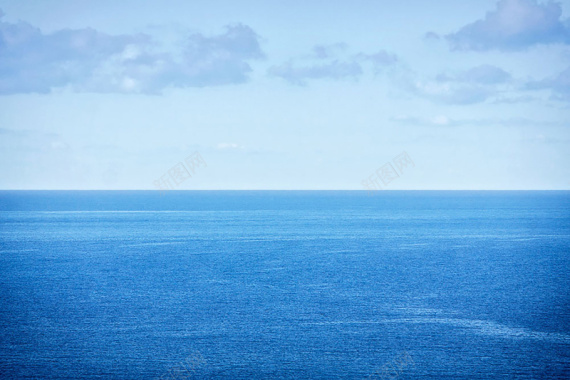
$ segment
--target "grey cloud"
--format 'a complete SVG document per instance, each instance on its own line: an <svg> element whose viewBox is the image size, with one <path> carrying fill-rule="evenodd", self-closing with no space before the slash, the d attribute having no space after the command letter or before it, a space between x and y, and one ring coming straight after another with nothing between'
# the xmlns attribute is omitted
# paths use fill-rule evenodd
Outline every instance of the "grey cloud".
<svg viewBox="0 0 570 380"><path fill-rule="evenodd" d="M188 37L181 59L177 59L169 52L154 52L150 36L141 34L131 35L110 35L91 29L66 29L47 34L26 22L10 23L0 20L0 94L29 93L48 93L54 89L68 86L74 90L88 92L118 92L159 93L166 87L197 87L241 83L248 81L248 74L252 71L248 61L263 58L257 34L247 26L239 24L228 26L224 33L212 37L196 33Z"/></svg>
<svg viewBox="0 0 570 380"><path fill-rule="evenodd" d="M174 80L172 84L178 87L191 86L206 86L239 83L244 83L249 79L248 74L253 70L247 61L265 58L259 43L259 37L249 26L238 24L227 27L225 33L219 36L207 37L200 34L195 34L190 37L184 53L184 61L178 66L179 72L177 76L178 84Z"/></svg>
<svg viewBox="0 0 570 380"><path fill-rule="evenodd" d="M248 26L241 24L237 24L226 27L225 33L218 36L206 37L198 33L192 34L189 38L187 45L186 56L190 62L208 60L219 57L229 59L229 58L238 59L256 59L263 58L264 55L261 50L259 43L259 36Z"/></svg>
<svg viewBox="0 0 570 380"><path fill-rule="evenodd" d="M108 56L119 53L129 44L143 44L147 42L147 37L142 35L130 36L123 35L111 36L98 32L92 29L74 30L61 30L51 34L44 34L38 29L25 22L20 22L13 24L0 21L0 94L33 92L47 93L54 87L60 87L70 83L79 81L91 72Z"/></svg>
<svg viewBox="0 0 570 380"><path fill-rule="evenodd" d="M566 44L570 43L570 31L568 20L561 20L562 9L560 3L551 1L547 3L539 3L535 0L499 0L496 10L487 13L485 17L465 26L455 33L450 34L446 36L452 50L467 50L484 51L494 49L507 51L524 49L532 45L543 44L562 43Z"/></svg>

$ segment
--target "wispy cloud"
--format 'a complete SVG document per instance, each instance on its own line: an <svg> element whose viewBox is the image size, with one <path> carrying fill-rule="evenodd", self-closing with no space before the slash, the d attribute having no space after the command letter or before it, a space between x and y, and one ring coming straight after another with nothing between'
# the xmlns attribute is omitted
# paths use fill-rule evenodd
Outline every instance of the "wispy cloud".
<svg viewBox="0 0 570 380"><path fill-rule="evenodd" d="M512 78L510 74L504 70L498 67L490 65L481 65L467 70L450 74L444 73L437 76L436 79L441 82L453 82L472 83L486 85L491 85L505 83L511 80Z"/></svg>
<svg viewBox="0 0 570 380"><path fill-rule="evenodd" d="M416 95L430 100L436 102L459 105L466 105L484 102L495 93L494 89L489 87L477 84L470 84L451 82L445 82L429 80L416 80L411 82L407 85L407 89L411 92Z"/></svg>
<svg viewBox="0 0 570 380"><path fill-rule="evenodd" d="M219 150L229 150L244 149L245 147L236 143L231 143L221 142L223 143L218 143L216 147Z"/></svg>
<svg viewBox="0 0 570 380"><path fill-rule="evenodd" d="M541 80L535 81L530 81L527 85L527 89L534 90L549 90L552 92L553 98L560 100L566 101L570 101L570 67L565 69L565 70L558 74Z"/></svg>
<svg viewBox="0 0 570 380"><path fill-rule="evenodd" d="M398 62L397 56L388 52L384 50L380 50L377 52L372 54L360 53L355 57L365 61L371 62L375 73L378 73L388 66L395 64Z"/></svg>
<svg viewBox="0 0 570 380"><path fill-rule="evenodd" d="M426 32L423 37L427 40L438 40L441 38L440 35L432 31L428 31L430 32Z"/></svg>
<svg viewBox="0 0 570 380"><path fill-rule="evenodd" d="M483 127L487 126L493 127L497 126L519 128L525 127L556 128L565 128L569 123L557 121L532 119L519 117L517 118L485 118L459 119L453 118L443 115L438 115L431 117L422 117L407 115L401 115L390 118L390 121L400 124L412 126L443 127Z"/></svg>
<svg viewBox="0 0 570 380"><path fill-rule="evenodd" d="M313 53L315 58L322 59L328 59L336 57L338 53L345 52L348 47L347 43L341 42L336 43L332 44L325 45L327 44L321 44L313 46Z"/></svg>
<svg viewBox="0 0 570 380"><path fill-rule="evenodd" d="M400 124L406 125L423 126L453 126L457 125L457 122L444 115L439 115L429 118L418 117L412 116L398 116L390 118L390 121Z"/></svg>
<svg viewBox="0 0 570 380"><path fill-rule="evenodd" d="M456 86L447 84L441 85L431 83L424 85L420 84L417 88L423 95L442 102L450 104L465 105L483 102L491 96L493 92L488 88L477 85L464 85Z"/></svg>
<svg viewBox="0 0 570 380"><path fill-rule="evenodd" d="M443 72L432 78L422 77L410 71L406 72L404 76L400 78L399 85L406 90L418 96L440 103L460 105L466 105L484 102L488 100L510 91L514 88L514 81L510 74L504 70L498 67L490 65L481 65L465 70Z"/></svg>
<svg viewBox="0 0 570 380"><path fill-rule="evenodd" d="M150 36L144 34L124 35L111 35L92 29L64 29L47 34L26 22L11 23L0 21L0 94L27 93L48 93L57 88L68 87L75 91L92 92L158 93L168 87L197 87L241 83L247 81L251 68L248 61L263 58L258 35L248 26L240 24L227 26L223 34L211 36L195 33L187 37L182 53L158 51Z"/></svg>
<svg viewBox="0 0 570 380"><path fill-rule="evenodd" d="M355 79L361 75L363 71L361 67L358 63L335 60L329 63L300 66L295 65L293 62L289 62L269 68L268 73L273 76L280 77L293 84L300 85L306 85L308 79L320 79L327 78L336 80L350 78Z"/></svg>
<svg viewBox="0 0 570 380"><path fill-rule="evenodd" d="M375 73L379 72L385 67L389 66L398 62L398 57L383 50L371 54L362 52L355 54L348 54L349 46L345 43L336 43L327 45L315 45L312 50L312 54L290 60L282 64L271 66L268 70L268 75L282 78L292 84L304 86L311 80L320 79L326 79L337 80L350 79L355 80L364 74L363 64L367 63L371 63Z"/></svg>
<svg viewBox="0 0 570 380"><path fill-rule="evenodd" d="M67 150L71 148L59 133L46 132L28 129L20 129L20 130L4 128L0 128L0 146L4 152L11 152L9 153L25 151L43 152Z"/></svg>
<svg viewBox="0 0 570 380"><path fill-rule="evenodd" d="M500 0L497 4L496 10L487 13L485 17L463 27L458 31L446 36L452 50L469 50L482 51L495 49L507 51L512 50L521 50L533 45L559 43L570 44L570 26L568 20L561 20L562 9L560 3L551 1L544 3L539 3L535 0Z"/></svg>

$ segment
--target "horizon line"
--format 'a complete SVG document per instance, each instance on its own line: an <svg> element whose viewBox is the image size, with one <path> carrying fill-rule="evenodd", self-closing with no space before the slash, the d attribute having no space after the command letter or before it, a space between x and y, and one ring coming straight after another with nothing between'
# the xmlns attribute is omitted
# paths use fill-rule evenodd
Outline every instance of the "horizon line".
<svg viewBox="0 0 570 380"><path fill-rule="evenodd" d="M135 191L146 192L155 192L165 194L171 192L193 192L216 191L289 191L293 192L310 191L318 192L327 191L365 192L375 193L386 192L411 191L570 191L570 187L566 189L390 189L374 190L352 189L190 189L168 190L146 189L0 189L0 192L15 191L88 191L113 191L118 192L127 191L131 192Z"/></svg>

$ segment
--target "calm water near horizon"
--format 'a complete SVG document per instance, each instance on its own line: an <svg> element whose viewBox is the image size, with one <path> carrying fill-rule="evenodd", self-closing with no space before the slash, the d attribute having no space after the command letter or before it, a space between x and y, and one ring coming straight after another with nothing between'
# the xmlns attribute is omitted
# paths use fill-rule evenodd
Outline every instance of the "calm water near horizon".
<svg viewBox="0 0 570 380"><path fill-rule="evenodd" d="M0 191L0 379L365 379L570 379L570 191L378 191L370 195L364 191L31 191Z"/></svg>

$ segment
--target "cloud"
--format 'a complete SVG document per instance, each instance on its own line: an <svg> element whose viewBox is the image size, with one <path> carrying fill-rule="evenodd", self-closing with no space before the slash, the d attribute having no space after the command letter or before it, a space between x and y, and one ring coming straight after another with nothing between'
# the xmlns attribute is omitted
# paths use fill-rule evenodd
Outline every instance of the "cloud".
<svg viewBox="0 0 570 380"><path fill-rule="evenodd" d="M357 62L343 62L336 60L330 63L296 67L292 62L290 62L277 66L271 67L268 71L269 75L280 77L293 84L300 85L306 85L308 79L320 79L327 78L336 80L350 78L355 79L363 73L362 68Z"/></svg>
<svg viewBox="0 0 570 380"><path fill-rule="evenodd" d="M554 98L559 100L570 101L570 66L559 74L537 81L532 81L527 84L526 88L530 90L550 90L552 93Z"/></svg>
<svg viewBox="0 0 570 380"><path fill-rule="evenodd" d="M0 128L0 136L3 136L0 140L0 150L5 154L10 154L14 152L43 152L66 151L71 149L67 142L63 138L61 134L28 129L14 129Z"/></svg>
<svg viewBox="0 0 570 380"><path fill-rule="evenodd" d="M425 33L423 37L427 40L438 40L441 38L440 35L432 31L428 31L430 32Z"/></svg>
<svg viewBox="0 0 570 380"><path fill-rule="evenodd" d="M382 69L386 67L394 64L398 62L397 55L391 54L384 50L381 50L377 52L372 54L359 53L356 57L363 60L371 62L373 66L375 73L379 73Z"/></svg>
<svg viewBox="0 0 570 380"><path fill-rule="evenodd" d="M546 135L542 134L535 134L537 135L526 137L527 138L522 138L521 141L530 143L545 144L568 144L570 141L570 139L564 138L559 138Z"/></svg>
<svg viewBox="0 0 570 380"><path fill-rule="evenodd" d="M246 61L260 59L265 57L260 47L258 35L248 26L241 24L226 27L226 32L220 36L206 37L200 34L193 34L189 39L184 55L184 61L182 65L183 73L186 77L188 85L199 86L217 84L240 83L247 81L247 74L253 70Z"/></svg>
<svg viewBox="0 0 570 380"><path fill-rule="evenodd" d="M436 77L436 80L443 82L449 82L453 81L465 83L475 83L487 85L506 83L512 79L511 75L502 69L498 67L490 65L481 65L453 75L445 74L441 74Z"/></svg>
<svg viewBox="0 0 570 380"><path fill-rule="evenodd" d="M349 46L345 43L341 42L327 45L315 45L313 48L313 53L316 58L321 59L327 59L336 57L338 53L344 52Z"/></svg>
<svg viewBox="0 0 570 380"><path fill-rule="evenodd" d="M478 20L463 27L458 31L446 36L452 50L468 50L483 51L495 49L506 51L521 50L537 44L570 43L570 26L567 20L561 20L562 9L559 3L551 1L547 3L539 3L535 0L500 0L495 11L488 12L484 19Z"/></svg>
<svg viewBox="0 0 570 380"><path fill-rule="evenodd" d="M124 35L110 36L91 29L73 30L65 29L47 35L31 25L21 21L15 24L0 21L0 94L35 92L40 93L49 93L53 87L60 87L79 81L87 76L109 56L120 53L128 44L143 44L147 42L147 37L142 35L130 36Z"/></svg>
<svg viewBox="0 0 570 380"><path fill-rule="evenodd" d="M345 43L338 43L329 45L316 45L313 49L313 53L296 59L292 59L280 65L274 65L268 69L268 75L282 78L292 84L305 86L309 80L322 79L340 80L345 79L356 79L365 73L361 64L369 61L377 74L383 68L399 61L396 56L383 50L378 51L377 53L369 54L361 52L357 54L346 54L348 47Z"/></svg>
<svg viewBox="0 0 570 380"><path fill-rule="evenodd" d="M410 116L401 116L391 117L390 120L399 124L412 125L438 126L448 126L455 125L455 121L444 115L438 115L431 118L421 118Z"/></svg>
<svg viewBox="0 0 570 380"><path fill-rule="evenodd" d="M494 98L493 104L509 104L526 103L539 100L539 98L534 96L524 95L510 95L508 96L499 97L495 99Z"/></svg>
<svg viewBox="0 0 570 380"><path fill-rule="evenodd" d="M465 105L479 103L483 102L493 95L495 91L489 87L476 84L448 83L444 83L429 81L425 82L421 81L416 81L413 86L412 91L418 95L434 101L450 104L461 105Z"/></svg>
<svg viewBox="0 0 570 380"><path fill-rule="evenodd" d="M464 71L441 73L434 78L422 78L410 71L405 72L404 76L399 78L398 84L405 90L419 96L435 102L456 105L466 105L484 102L507 92L511 91L514 85L511 75L502 69L491 65L480 65Z"/></svg>
<svg viewBox="0 0 570 380"><path fill-rule="evenodd" d="M158 93L168 87L197 87L241 83L248 81L248 74L252 71L248 61L263 58L257 34L250 27L240 24L227 26L223 34L212 36L207 36L197 33L190 35L187 39L183 51L178 55L168 52L153 51L157 47L152 42L150 36L142 34L130 35L109 35L90 28L82 29L65 29L46 34L39 29L25 22L11 23L2 21L0 12L0 94L29 93L48 93L57 88L68 87L75 91L94 92L115 92Z"/></svg>
<svg viewBox="0 0 570 380"><path fill-rule="evenodd" d="M527 127L534 128L554 128L567 127L568 123L559 121L530 119L526 118L493 118L453 119L443 115L434 116L430 118L405 115L391 117L389 121L405 125L428 126L463 127L463 126L474 127L493 127L497 126L519 128Z"/></svg>

